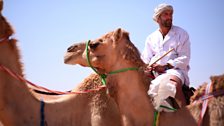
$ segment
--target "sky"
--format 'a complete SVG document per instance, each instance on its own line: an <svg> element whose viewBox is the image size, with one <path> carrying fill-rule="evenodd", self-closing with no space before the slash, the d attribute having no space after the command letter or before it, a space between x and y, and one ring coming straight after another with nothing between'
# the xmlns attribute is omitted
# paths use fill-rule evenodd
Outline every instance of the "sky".
<svg viewBox="0 0 224 126"><path fill-rule="evenodd" d="M131 40L141 53L143 49L146 37L159 27L152 19L153 11L156 6L161 3L169 3L174 7L173 24L183 28L189 33L191 44L191 55L189 76L191 86L196 88L204 82L210 82L210 76L224 74L224 41L223 43L224 15L223 0L137 0L113 0L108 1L104 0L37 0L4 0L4 7L3 14L13 26L15 33L14 37L18 40L18 44L21 51L21 59L24 64L24 71L26 79L36 84L53 90L66 91L73 89L86 77L93 72L90 68L85 68L78 65L68 65L64 64L63 58L66 51L69 46L75 43L91 39L95 39L111 31L121 28L129 32Z"/></svg>

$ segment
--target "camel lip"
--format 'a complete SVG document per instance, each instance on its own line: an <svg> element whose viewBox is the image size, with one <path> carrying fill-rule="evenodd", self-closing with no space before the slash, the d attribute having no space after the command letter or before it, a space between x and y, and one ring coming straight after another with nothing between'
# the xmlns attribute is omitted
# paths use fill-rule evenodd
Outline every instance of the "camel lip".
<svg viewBox="0 0 224 126"><path fill-rule="evenodd" d="M64 62L65 64L69 64L70 58L64 58Z"/></svg>
<svg viewBox="0 0 224 126"><path fill-rule="evenodd" d="M64 56L64 63L67 64L73 64L72 61L77 59L77 56L78 58L81 54L82 56L83 50L78 50L74 52L66 52Z"/></svg>
<svg viewBox="0 0 224 126"><path fill-rule="evenodd" d="M64 63L67 64L71 64L71 62L73 55L74 54L70 53L67 52L64 57Z"/></svg>

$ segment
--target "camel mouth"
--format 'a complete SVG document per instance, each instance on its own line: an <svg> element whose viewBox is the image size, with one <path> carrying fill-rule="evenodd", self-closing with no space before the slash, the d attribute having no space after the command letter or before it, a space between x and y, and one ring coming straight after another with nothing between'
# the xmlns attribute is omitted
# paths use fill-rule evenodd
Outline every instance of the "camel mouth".
<svg viewBox="0 0 224 126"><path fill-rule="evenodd" d="M75 52L67 52L64 57L64 63L67 64L77 64L75 62L77 58L78 60L78 58L80 55L81 51L77 51Z"/></svg>
<svg viewBox="0 0 224 126"><path fill-rule="evenodd" d="M67 54L64 56L64 63L66 64L70 64L70 62L72 58L72 56Z"/></svg>

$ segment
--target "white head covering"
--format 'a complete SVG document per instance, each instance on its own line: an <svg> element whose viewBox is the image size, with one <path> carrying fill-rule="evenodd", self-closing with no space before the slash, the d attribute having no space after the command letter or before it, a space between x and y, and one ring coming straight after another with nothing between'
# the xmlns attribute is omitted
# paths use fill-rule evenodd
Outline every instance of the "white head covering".
<svg viewBox="0 0 224 126"><path fill-rule="evenodd" d="M172 10L173 12L173 7L170 5L165 3L161 3L163 4L160 4L154 9L153 20L157 22L158 18L163 11L168 10Z"/></svg>

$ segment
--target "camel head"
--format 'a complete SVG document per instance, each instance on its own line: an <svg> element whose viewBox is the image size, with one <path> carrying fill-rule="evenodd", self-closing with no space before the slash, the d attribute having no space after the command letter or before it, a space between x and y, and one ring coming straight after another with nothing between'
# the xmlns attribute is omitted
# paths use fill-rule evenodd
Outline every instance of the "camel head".
<svg viewBox="0 0 224 126"><path fill-rule="evenodd" d="M89 44L87 46L88 46L88 50L89 58L91 65L97 69L100 70L107 72L117 69L119 69L127 67L133 67L133 62L135 65L137 60L141 62L141 66L143 63L141 61L139 53L137 49L131 42L129 38L129 33L124 30L120 28L117 29L117 30L110 32L106 34L101 37L94 40L90 40ZM88 42L81 42L83 43L75 44L69 47L66 53L64 58L64 62L67 64L79 64L83 66L89 66L88 62L87 61L87 56L86 44ZM130 61L131 59L132 63Z"/></svg>
<svg viewBox="0 0 224 126"><path fill-rule="evenodd" d="M0 0L0 37L1 41L3 39L5 39L11 36L14 32L12 28L5 18L2 14L3 6L3 2L4 1Z"/></svg>
<svg viewBox="0 0 224 126"><path fill-rule="evenodd" d="M14 50L14 43L8 43L9 38L13 33L14 32L11 26L4 16L3 16L1 12L2 12L3 8L3 2L4 1L0 0L0 44L1 44L0 48L0 52L1 56L0 58L2 58L7 55L4 55L7 53L5 52L9 50L5 49L8 48ZM0 60L4 60L3 61L6 59L0 59ZM10 52L6 52L8 53L10 53Z"/></svg>
<svg viewBox="0 0 224 126"><path fill-rule="evenodd" d="M86 46L85 42L80 42L82 43L76 43L71 46L68 48L66 53L64 57L64 63L67 64L73 64L71 65L79 64L83 66L87 66L85 65L86 63L84 62L87 62L83 59L86 58L81 56L84 55L85 47Z"/></svg>
<svg viewBox="0 0 224 126"><path fill-rule="evenodd" d="M17 40L11 37L13 35L14 31L12 28L12 26L10 24L2 14L3 6L3 0L0 0L0 65L2 65L9 68L14 71L15 71L20 74L22 74L22 66L19 59L20 59L19 51L16 42L17 44ZM9 64L10 61L15 61L11 64ZM13 67L11 68L11 66L16 66L14 65L18 65L17 67Z"/></svg>

